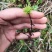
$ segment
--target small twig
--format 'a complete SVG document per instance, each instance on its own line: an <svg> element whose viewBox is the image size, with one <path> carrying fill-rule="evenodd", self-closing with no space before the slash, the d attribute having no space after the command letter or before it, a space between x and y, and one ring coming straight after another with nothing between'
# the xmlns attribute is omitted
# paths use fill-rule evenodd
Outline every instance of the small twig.
<svg viewBox="0 0 52 52"><path fill-rule="evenodd" d="M32 49L30 49L28 45L25 43L25 44L29 49L31 52L33 52Z"/></svg>
<svg viewBox="0 0 52 52"><path fill-rule="evenodd" d="M22 50L23 44L18 51L19 52L20 52L21 48Z"/></svg>

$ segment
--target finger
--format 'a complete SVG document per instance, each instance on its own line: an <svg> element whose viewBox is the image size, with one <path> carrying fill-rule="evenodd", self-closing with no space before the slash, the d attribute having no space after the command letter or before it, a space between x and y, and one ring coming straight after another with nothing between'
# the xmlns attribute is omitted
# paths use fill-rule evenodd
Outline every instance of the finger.
<svg viewBox="0 0 52 52"><path fill-rule="evenodd" d="M28 17L28 15L22 10L24 9L16 8L11 8L7 9L0 11L0 16L2 19L9 20L21 17Z"/></svg>
<svg viewBox="0 0 52 52"><path fill-rule="evenodd" d="M31 26L30 24L26 23L22 24L14 25L15 30L16 29L20 29L18 30L25 28L31 28ZM46 28L46 24L34 24L33 26L32 24L32 28L35 29L35 28L40 29L45 29Z"/></svg>
<svg viewBox="0 0 52 52"><path fill-rule="evenodd" d="M31 11L30 16L33 18L40 18L44 17L44 13L36 11L32 10L34 11Z"/></svg>
<svg viewBox="0 0 52 52"><path fill-rule="evenodd" d="M36 19L32 20L34 22L32 23L41 24L45 24L47 21L47 19L48 18L44 17L40 19Z"/></svg>
<svg viewBox="0 0 52 52"><path fill-rule="evenodd" d="M17 35L16 38L17 40L22 39L28 39L28 37L29 33L24 34L22 33L18 34L15 35ZM35 38L39 37L41 33L40 32L36 32L32 34L35 34L31 36L31 38Z"/></svg>
<svg viewBox="0 0 52 52"><path fill-rule="evenodd" d="M20 18L18 19L12 20L11 23L15 24L15 25L23 23L30 23L30 19L28 18L22 18L24 19ZM34 23L37 24L43 24L47 22L47 18L45 17L44 17L40 19L32 19L33 25Z"/></svg>
<svg viewBox="0 0 52 52"><path fill-rule="evenodd" d="M17 18L22 17L28 18L30 16L26 14L23 9L17 8L10 8L8 9L7 9L0 11L0 16L2 19L9 20ZM34 11L33 10L30 14L31 17L34 18L40 18L44 16L44 14L40 12Z"/></svg>

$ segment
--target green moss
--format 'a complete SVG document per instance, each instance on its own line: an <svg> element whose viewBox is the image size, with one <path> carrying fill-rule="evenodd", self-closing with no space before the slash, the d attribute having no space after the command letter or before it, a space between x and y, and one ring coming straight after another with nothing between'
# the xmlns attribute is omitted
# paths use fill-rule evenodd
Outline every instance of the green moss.
<svg viewBox="0 0 52 52"><path fill-rule="evenodd" d="M29 6L26 6L24 9L24 13L25 11L28 15L30 13L32 9L31 6L27 5Z"/></svg>

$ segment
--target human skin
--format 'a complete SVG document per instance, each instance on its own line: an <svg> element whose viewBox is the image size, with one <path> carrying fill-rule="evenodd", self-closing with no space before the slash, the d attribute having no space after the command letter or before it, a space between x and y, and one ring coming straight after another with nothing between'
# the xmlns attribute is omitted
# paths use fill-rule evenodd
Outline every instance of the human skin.
<svg viewBox="0 0 52 52"><path fill-rule="evenodd" d="M26 27L26 28L31 28L31 25L30 25L29 15L24 12L23 9L20 8L9 8L9 9L5 9L5 10L0 11L0 52L4 52L6 48L8 48L8 47L11 44L11 42L13 42L13 40L15 40L15 37L17 40L20 40L20 39L28 39L28 36L22 33L21 33L20 34L16 33L16 30L20 30ZM38 12L38 11L31 11L30 16L31 16L33 23L35 26L33 26L33 29L37 28L37 29L43 29L46 28L46 22L47 22L47 18L46 17L44 17L44 13L41 12ZM31 38L36 38L39 37L41 33L40 32L33 32L34 35L31 36ZM29 35L29 33L27 33ZM15 35L16 35L16 38ZM11 40L9 41L9 40ZM10 42L10 41L12 41Z"/></svg>

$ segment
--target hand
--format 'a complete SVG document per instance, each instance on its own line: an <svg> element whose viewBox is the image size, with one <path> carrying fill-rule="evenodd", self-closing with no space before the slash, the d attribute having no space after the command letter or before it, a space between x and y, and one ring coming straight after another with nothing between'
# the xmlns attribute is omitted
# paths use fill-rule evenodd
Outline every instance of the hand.
<svg viewBox="0 0 52 52"><path fill-rule="evenodd" d="M23 9L20 9L20 8L9 8L9 9L5 9L5 10L0 11L0 52L4 52L5 49L10 45L10 41L13 42L14 39L15 39L15 35L17 35L16 38L18 41L19 39L28 39L28 36L22 33L19 34L16 33L16 30L20 30L26 27L26 28L30 28L32 26L30 25L29 15L24 12ZM33 11L30 13L30 16L31 16L33 23L35 26L33 26L33 30L34 28L37 28L37 29L43 29L46 28L46 24L45 23L47 22L47 18L46 17L44 17L44 14L42 12ZM41 33L40 32L35 32L35 33L33 33L34 35L31 36L31 38L36 38L36 37L39 37ZM9 40L11 40L9 41ZM28 34L28 33L27 33Z"/></svg>

